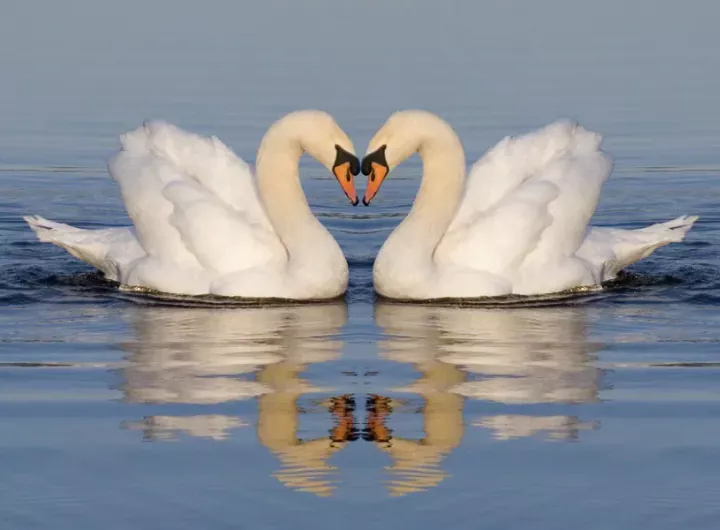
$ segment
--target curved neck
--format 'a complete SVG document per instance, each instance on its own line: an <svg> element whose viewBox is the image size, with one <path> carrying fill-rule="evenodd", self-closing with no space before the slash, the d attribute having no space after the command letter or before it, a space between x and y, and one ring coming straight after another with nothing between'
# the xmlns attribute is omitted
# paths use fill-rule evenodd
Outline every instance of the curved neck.
<svg viewBox="0 0 720 530"><path fill-rule="evenodd" d="M259 195L273 228L288 252L290 259L297 259L303 252L312 254L319 244L337 245L330 234L312 213L301 185L299 174L299 161L303 153L301 139L278 128L272 128L264 137L259 148L256 163L256 172Z"/></svg>
<svg viewBox="0 0 720 530"><path fill-rule="evenodd" d="M461 199L465 176L465 156L461 142L453 130L448 127L424 131L423 137L418 143L417 151L423 163L423 172L421 184L410 212L404 221L400 224L389 238L413 241L413 247L418 256L422 255L426 259L433 252L451 224Z"/></svg>

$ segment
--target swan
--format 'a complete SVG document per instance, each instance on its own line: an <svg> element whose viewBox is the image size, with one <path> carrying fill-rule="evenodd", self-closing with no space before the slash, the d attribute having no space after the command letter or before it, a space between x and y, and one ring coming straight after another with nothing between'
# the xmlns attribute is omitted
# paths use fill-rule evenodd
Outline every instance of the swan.
<svg viewBox="0 0 720 530"><path fill-rule="evenodd" d="M363 203L368 206L389 172L416 151L424 164L422 182L410 212L386 240L374 262L373 281L377 293L388 298L416 300L550 294L578 287L596 286L617 276L618 272L668 243L681 242L698 217L687 216L635 230L587 227L596 208L602 185L613 169L610 157L600 150L601 136L569 121L560 121L523 136L504 138L471 167L467 181L463 146L449 123L426 111L401 111L393 114L371 139L360 169L369 177Z"/></svg>
<svg viewBox="0 0 720 530"><path fill-rule="evenodd" d="M332 171L353 205L358 202L352 177L360 172L352 142L329 114L319 111L297 111L280 118L266 131L257 153L255 183L249 167L216 137L204 138L161 121L148 122L121 137L121 150L108 164L110 174L118 184L133 227L86 230L34 216L24 217L40 241L53 243L103 272L107 278L125 285L143 287L167 293L186 295L216 295L250 298L276 298L302 300L335 298L347 291L348 264L337 242L311 211L300 184L298 162L305 151Z"/></svg>

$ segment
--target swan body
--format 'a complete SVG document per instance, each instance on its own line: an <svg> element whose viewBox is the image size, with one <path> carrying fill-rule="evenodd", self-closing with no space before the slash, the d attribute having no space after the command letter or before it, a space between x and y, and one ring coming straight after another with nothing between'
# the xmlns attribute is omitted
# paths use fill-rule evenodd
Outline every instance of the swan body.
<svg viewBox="0 0 720 530"><path fill-rule="evenodd" d="M40 240L60 246L76 257L101 270L108 278L130 286L141 286L164 292L188 295L209 294L256 298L315 299L333 298L346 292L348 278L347 262L336 241L311 212L299 181L298 162L304 150L334 172L352 201L354 194L351 170L359 171L352 143L329 115L318 111L300 111L289 114L271 126L261 143L257 156L255 181L248 165L218 139L201 137L160 121L150 122L121 137L122 150L109 162L109 172L119 186L133 227L86 230L34 216L25 218Z"/></svg>
<svg viewBox="0 0 720 530"><path fill-rule="evenodd" d="M698 217L686 216L637 230L588 227L597 205L602 186L612 171L612 159L600 150L601 137L572 122L560 121L523 136L503 139L474 165L465 180L465 158L461 142L451 127L437 116L423 111L404 111L392 115L371 141L362 165L363 173L370 176L363 202L368 205L388 172L416 151L423 161L423 180L410 213L390 235L376 258L373 274L376 291L386 297L402 299L464 298L510 295L533 295L554 293L581 286L596 286L614 277L622 269L670 243L681 241Z"/></svg>

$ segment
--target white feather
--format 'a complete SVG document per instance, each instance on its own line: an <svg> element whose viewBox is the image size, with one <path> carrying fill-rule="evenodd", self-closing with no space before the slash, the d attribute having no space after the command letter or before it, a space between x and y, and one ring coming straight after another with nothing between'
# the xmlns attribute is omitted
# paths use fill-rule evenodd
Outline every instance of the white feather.
<svg viewBox="0 0 720 530"><path fill-rule="evenodd" d="M268 159L279 158L279 168L271 177L297 194L286 193L276 200L275 210L295 217L287 222L305 236L307 257L293 261L305 276L300 280L293 276L297 271L289 267L289 252L271 223L259 196L250 168L216 137L204 138L160 121L148 122L121 137L121 149L108 164L109 172L119 186L127 212L133 223L133 228L85 230L35 217L25 218L40 240L58 245L74 256L101 270L111 279L127 285L147 287L165 292L190 295L217 294L253 297L323 298L341 295L347 283L347 264L337 244L311 213L298 185L282 181L288 178L297 178L297 149L284 139L289 136L305 135L323 145L333 146L339 130L332 118L323 113L307 111L289 115L274 126L275 143L267 141ZM318 264L309 275L304 273L308 259Z"/></svg>
<svg viewBox="0 0 720 530"><path fill-rule="evenodd" d="M601 137L573 122L559 121L524 136L504 138L473 165L463 189L462 168L449 167L461 159L462 145L446 124L431 114L407 111L393 116L376 136L383 138L411 137L424 146L425 182L439 181L431 193L419 194L411 213L382 248L374 269L375 287L387 296L398 298L427 298L546 294L581 286L593 286L614 278L619 271L669 243L681 241L698 217L687 216L638 230L591 228L588 224L596 209L603 184L612 172L612 160L600 149ZM422 241L422 235L429 230L440 235L439 241ZM452 219L443 233L440 219ZM405 157L410 148L398 151ZM402 160L392 160L391 167ZM433 157L444 160L439 164Z"/></svg>

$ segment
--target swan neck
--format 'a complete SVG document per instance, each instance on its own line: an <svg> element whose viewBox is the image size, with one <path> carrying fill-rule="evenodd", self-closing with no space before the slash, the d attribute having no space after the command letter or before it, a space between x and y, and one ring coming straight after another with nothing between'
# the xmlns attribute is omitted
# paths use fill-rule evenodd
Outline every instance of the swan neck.
<svg viewBox="0 0 720 530"><path fill-rule="evenodd" d="M454 133L445 134L442 132L423 141L417 149L423 164L422 181L411 211L404 222L425 241L424 247L436 247L452 222L461 198L465 175L465 159L462 145Z"/></svg>
<svg viewBox="0 0 720 530"><path fill-rule="evenodd" d="M415 201L415 206L418 211L431 211L437 217L447 218L448 226L460 200L465 174L465 161L463 149L459 142L433 144L429 142L418 150L423 164L423 175L420 188Z"/></svg>
<svg viewBox="0 0 720 530"><path fill-rule="evenodd" d="M256 169L259 196L272 226L291 256L298 255L303 249L307 250L309 245L318 243L315 239L330 235L312 213L301 184L299 173L299 161L303 153L301 141L277 131L271 131L263 140L258 151Z"/></svg>
<svg viewBox="0 0 720 530"><path fill-rule="evenodd" d="M465 163L462 145L451 128L433 127L429 132L423 131L424 136L419 140L417 150L423 162L423 176L419 191L409 214L392 233L380 251L374 265L373 279L376 290L383 295L396 298L430 298L436 270L434 257L435 251L450 226L460 201L465 173Z"/></svg>

